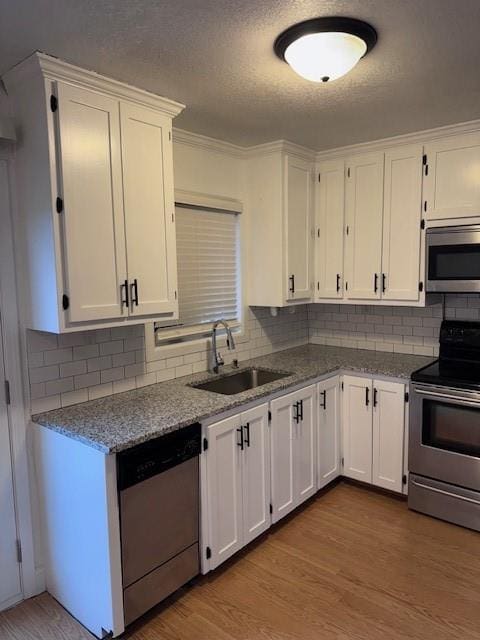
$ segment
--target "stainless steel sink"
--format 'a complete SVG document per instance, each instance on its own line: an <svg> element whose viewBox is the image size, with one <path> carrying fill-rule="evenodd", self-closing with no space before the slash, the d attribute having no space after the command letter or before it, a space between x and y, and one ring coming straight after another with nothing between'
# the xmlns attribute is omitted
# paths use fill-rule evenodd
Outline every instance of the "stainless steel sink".
<svg viewBox="0 0 480 640"><path fill-rule="evenodd" d="M233 395L264 385L285 377L292 375L291 373L274 371L258 368L248 368L233 374L228 374L201 384L192 385L193 388L204 390L226 395Z"/></svg>

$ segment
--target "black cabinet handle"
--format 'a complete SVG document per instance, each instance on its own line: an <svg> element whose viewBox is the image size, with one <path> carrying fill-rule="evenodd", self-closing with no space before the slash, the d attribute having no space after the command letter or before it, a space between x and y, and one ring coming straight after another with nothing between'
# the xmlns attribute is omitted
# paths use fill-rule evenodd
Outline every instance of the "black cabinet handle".
<svg viewBox="0 0 480 640"><path fill-rule="evenodd" d="M321 393L323 400L321 406L325 411L326 407L326 390L323 390Z"/></svg>
<svg viewBox="0 0 480 640"><path fill-rule="evenodd" d="M246 446L250 447L250 426L248 421L244 427L246 435L245 436L245 442Z"/></svg>
<svg viewBox="0 0 480 640"><path fill-rule="evenodd" d="M291 276L289 276L290 285L289 290L292 294L295 292L295 277L293 273Z"/></svg>
<svg viewBox="0 0 480 640"><path fill-rule="evenodd" d="M377 405L377 393L378 393L376 388L374 388L373 391L373 407L376 407Z"/></svg>
<svg viewBox="0 0 480 640"><path fill-rule="evenodd" d="M292 404L293 412L293 419L298 425L299 419L299 406L298 402L293 405Z"/></svg>
<svg viewBox="0 0 480 640"><path fill-rule="evenodd" d="M384 273L382 273L382 292L383 294L386 290L386 274Z"/></svg>
<svg viewBox="0 0 480 640"><path fill-rule="evenodd" d="M125 280L123 284L120 286L121 294L121 303L122 307L125 306L128 310L129 304L129 295L128 280Z"/></svg>
<svg viewBox="0 0 480 640"><path fill-rule="evenodd" d="M237 433L241 434L240 435L240 441L239 443L237 439L237 445L240 446L240 447L243 452L244 448L243 427L242 426L238 428L237 429Z"/></svg>
<svg viewBox="0 0 480 640"><path fill-rule="evenodd" d="M374 293L377 293L378 289L378 275L376 272L374 275Z"/></svg>
<svg viewBox="0 0 480 640"><path fill-rule="evenodd" d="M130 291L131 303L133 307L133 305L138 306L138 283L136 278L130 286Z"/></svg>
<svg viewBox="0 0 480 640"><path fill-rule="evenodd" d="M340 274L337 274L336 277L336 288L337 294L340 290Z"/></svg>
<svg viewBox="0 0 480 640"><path fill-rule="evenodd" d="M298 402L299 406L299 420L303 421L303 400L301 400Z"/></svg>
<svg viewBox="0 0 480 640"><path fill-rule="evenodd" d="M365 400L366 406L368 406L370 402L369 395L369 387L366 387L366 393Z"/></svg>

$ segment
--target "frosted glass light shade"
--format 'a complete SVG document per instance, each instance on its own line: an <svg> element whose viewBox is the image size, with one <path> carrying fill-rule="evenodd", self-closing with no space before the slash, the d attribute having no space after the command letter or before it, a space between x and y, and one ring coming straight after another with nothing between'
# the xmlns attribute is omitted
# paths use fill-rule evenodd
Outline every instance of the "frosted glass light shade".
<svg viewBox="0 0 480 640"><path fill-rule="evenodd" d="M304 35L293 42L285 49L284 58L296 73L308 80L315 82L325 82L337 79L350 71L367 51L367 43L359 37L350 33L334 32L321 32Z"/></svg>

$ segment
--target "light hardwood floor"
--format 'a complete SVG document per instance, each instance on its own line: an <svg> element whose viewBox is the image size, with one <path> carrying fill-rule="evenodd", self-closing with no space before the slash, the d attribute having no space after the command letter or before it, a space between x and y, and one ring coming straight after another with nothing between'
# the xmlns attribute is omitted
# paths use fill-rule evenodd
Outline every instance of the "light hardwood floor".
<svg viewBox="0 0 480 640"><path fill-rule="evenodd" d="M480 640L480 535L409 511L403 501L342 482L317 498L213 574L199 579L193 587L182 590L130 628L124 637L130 640L361 640ZM91 640L91 636L48 595L44 594L0 615L0 640Z"/></svg>

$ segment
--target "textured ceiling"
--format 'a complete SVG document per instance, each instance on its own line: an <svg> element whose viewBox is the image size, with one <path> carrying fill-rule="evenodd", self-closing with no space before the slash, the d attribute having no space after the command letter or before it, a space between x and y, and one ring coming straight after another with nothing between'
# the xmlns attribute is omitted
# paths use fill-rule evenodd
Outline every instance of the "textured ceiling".
<svg viewBox="0 0 480 640"><path fill-rule="evenodd" d="M284 138L319 150L480 117L480 0L290 0L282 2L271 0L63 0L0 0L0 74L37 49L65 60L185 103L188 108L175 120L175 126L244 145ZM274 55L272 45L277 34L293 23L319 15L344 15L366 20L376 27L380 38L375 49L348 75L328 85L312 84L298 77Z"/></svg>

